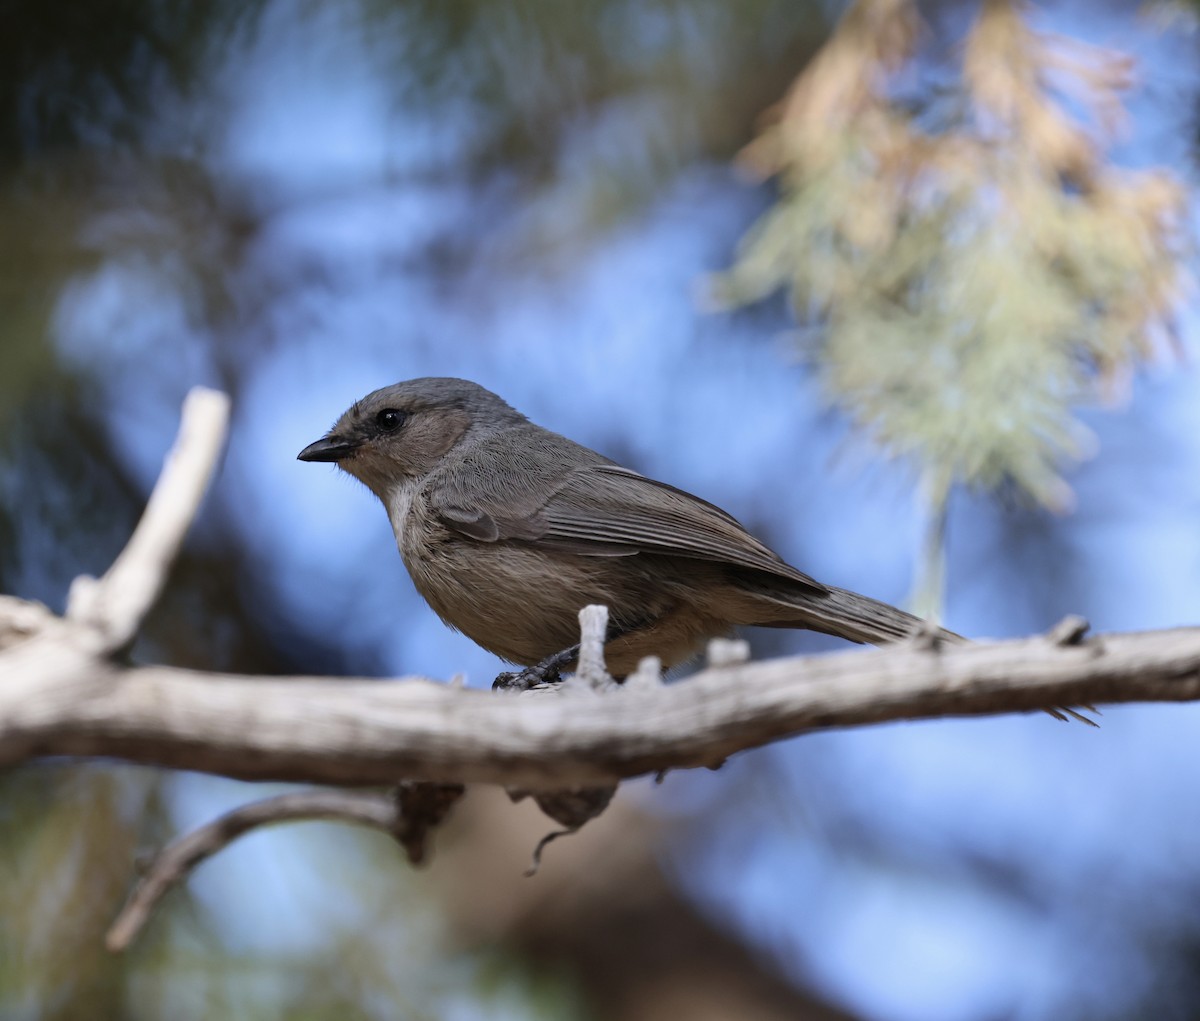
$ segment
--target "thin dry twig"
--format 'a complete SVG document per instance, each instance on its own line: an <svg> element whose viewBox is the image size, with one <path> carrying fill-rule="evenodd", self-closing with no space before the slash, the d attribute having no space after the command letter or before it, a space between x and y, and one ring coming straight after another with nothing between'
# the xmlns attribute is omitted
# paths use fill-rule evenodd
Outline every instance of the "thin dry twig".
<svg viewBox="0 0 1200 1021"><path fill-rule="evenodd" d="M604 649L608 620L608 608L603 605L589 605L580 610L578 616L581 634L575 682L583 684L594 691L601 692L614 687L614 683L606 668Z"/></svg>
<svg viewBox="0 0 1200 1021"><path fill-rule="evenodd" d="M185 879L200 863L222 850L241 836L257 828L283 822L303 820L331 820L368 826L395 835L401 826L402 815L399 801L390 794L337 791L304 791L284 794L239 807L172 842L150 861L123 908L106 935L106 947L114 952L126 949L146 924L158 903L171 888Z"/></svg>
<svg viewBox="0 0 1200 1021"><path fill-rule="evenodd" d="M133 535L108 571L99 579L77 578L71 589L66 618L102 632L109 649L119 649L131 641L145 616L161 593L167 576L212 477L227 434L230 401L224 393L198 386L190 391L184 401L180 431Z"/></svg>

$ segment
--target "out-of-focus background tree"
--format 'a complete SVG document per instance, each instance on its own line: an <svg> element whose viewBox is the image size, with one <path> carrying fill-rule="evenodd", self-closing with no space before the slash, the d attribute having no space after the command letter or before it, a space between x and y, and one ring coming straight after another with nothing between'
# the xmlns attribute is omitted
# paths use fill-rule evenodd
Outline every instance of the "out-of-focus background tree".
<svg viewBox="0 0 1200 1021"><path fill-rule="evenodd" d="M498 391L536 420L726 506L806 572L889 600L915 599L967 635L1023 634L1078 611L1104 629L1200 622L1200 410L1188 279L1199 85L1195 12L1163 3L864 0L850 7L803 0L383 1L6 2L0 31L0 589L61 608L72 576L105 568L128 534L170 441L182 394L197 381L224 387L236 400L230 453L168 592L135 650L136 658L239 671L493 676L500 665L438 622L408 584L380 508L346 479L293 460L355 396L418 374L466 375ZM1109 711L1099 733L1036 716L902 725L807 737L738 758L721 771L626 786L609 815L550 849L539 877L522 879L529 849L551 823L492 791L475 791L439 839L432 868L414 874L384 838L318 825L258 833L203 867L123 959L106 957L100 939L128 884L136 851L256 793L232 781L98 764L45 763L0 777L0 1016L7 1018L788 1018L957 1019L1186 1018L1200 1011L1200 815L1189 807L1200 775L1200 709L1150 705ZM751 635L759 655L833 646L815 635Z"/></svg>

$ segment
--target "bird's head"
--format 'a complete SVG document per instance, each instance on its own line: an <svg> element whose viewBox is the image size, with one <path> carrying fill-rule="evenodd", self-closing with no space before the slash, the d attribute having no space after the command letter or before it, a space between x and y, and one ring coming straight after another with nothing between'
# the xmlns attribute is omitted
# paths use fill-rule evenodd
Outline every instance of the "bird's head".
<svg viewBox="0 0 1200 1021"><path fill-rule="evenodd" d="M525 421L524 417L507 405L501 398L471 381L444 377L425 377L402 382L375 391L350 406L325 436L304 448L297 456L300 461L333 462L365 484L386 502L388 492L408 479L422 477L434 469L442 458L468 437Z"/></svg>

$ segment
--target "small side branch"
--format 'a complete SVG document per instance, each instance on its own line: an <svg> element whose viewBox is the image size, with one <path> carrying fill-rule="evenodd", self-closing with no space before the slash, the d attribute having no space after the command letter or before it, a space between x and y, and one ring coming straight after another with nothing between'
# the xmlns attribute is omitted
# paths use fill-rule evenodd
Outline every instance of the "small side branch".
<svg viewBox="0 0 1200 1021"><path fill-rule="evenodd" d="M581 632L578 660L574 683L584 685L594 691L601 692L615 687L614 681L607 671L604 655L604 649L608 620L608 608L602 605L589 605L580 610L578 616Z"/></svg>
<svg viewBox="0 0 1200 1021"><path fill-rule="evenodd" d="M140 520L128 544L101 579L78 578L72 586L66 618L101 632L109 650L121 648L132 640L143 619L161 593L166 577L200 505L225 441L229 416L229 398L221 392L199 387L189 391L183 406L180 431Z"/></svg>
<svg viewBox="0 0 1200 1021"><path fill-rule="evenodd" d="M336 791L307 791L281 795L239 807L171 843L151 860L106 937L106 946L113 951L125 950L146 924L157 904L172 887L186 879L198 865L252 830L277 823L305 820L331 820L368 826L395 836L405 829L400 799L389 794Z"/></svg>

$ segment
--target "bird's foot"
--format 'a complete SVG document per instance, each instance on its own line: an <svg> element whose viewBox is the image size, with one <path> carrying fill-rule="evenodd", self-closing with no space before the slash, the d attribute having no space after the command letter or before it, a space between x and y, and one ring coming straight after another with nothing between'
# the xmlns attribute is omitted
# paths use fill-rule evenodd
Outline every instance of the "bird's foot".
<svg viewBox="0 0 1200 1021"><path fill-rule="evenodd" d="M543 670L540 665L526 668L520 671L502 672L497 675L493 683L493 691L507 691L524 692L539 686L560 683L562 679L561 674L558 670Z"/></svg>
<svg viewBox="0 0 1200 1021"><path fill-rule="evenodd" d="M537 664L516 672L503 672L497 675L493 684L493 690L523 692L539 686L559 683L562 679L562 670L578 657L579 646L575 645L551 656Z"/></svg>

